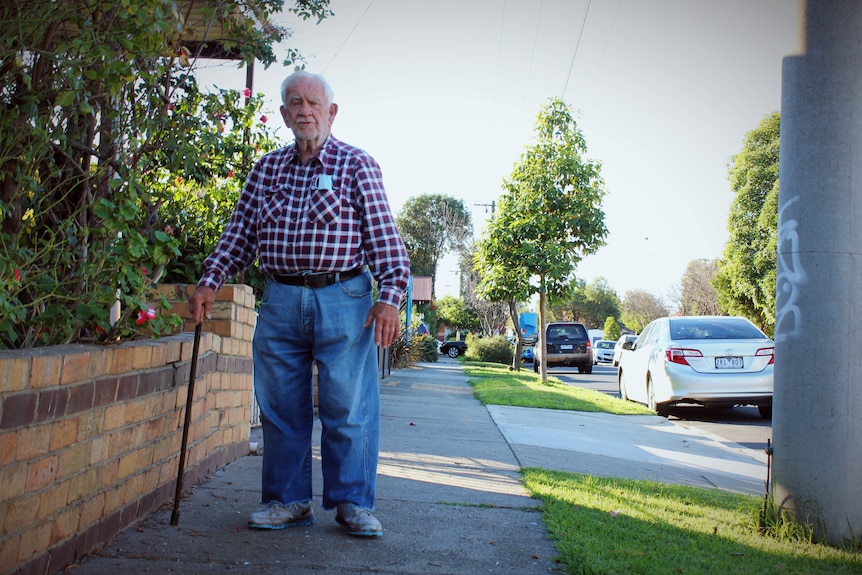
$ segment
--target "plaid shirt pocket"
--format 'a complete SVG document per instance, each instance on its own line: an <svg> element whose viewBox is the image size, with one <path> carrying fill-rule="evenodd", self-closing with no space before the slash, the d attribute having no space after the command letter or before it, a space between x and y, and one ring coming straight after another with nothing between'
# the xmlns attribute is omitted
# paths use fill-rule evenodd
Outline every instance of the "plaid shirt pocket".
<svg viewBox="0 0 862 575"><path fill-rule="evenodd" d="M341 201L340 194L334 190L315 190L312 194L309 209L309 217L310 221L327 225L331 225L337 222L340 218L340 211Z"/></svg>

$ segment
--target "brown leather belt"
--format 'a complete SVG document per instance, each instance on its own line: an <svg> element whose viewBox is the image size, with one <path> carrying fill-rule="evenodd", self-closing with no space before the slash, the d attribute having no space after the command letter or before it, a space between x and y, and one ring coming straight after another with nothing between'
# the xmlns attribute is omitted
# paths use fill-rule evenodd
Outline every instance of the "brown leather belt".
<svg viewBox="0 0 862 575"><path fill-rule="evenodd" d="M350 270L342 272L333 272L311 273L292 275L274 274L271 275L274 281L284 285L299 286L314 288L326 287L335 283L349 279L361 274L365 268L361 266Z"/></svg>

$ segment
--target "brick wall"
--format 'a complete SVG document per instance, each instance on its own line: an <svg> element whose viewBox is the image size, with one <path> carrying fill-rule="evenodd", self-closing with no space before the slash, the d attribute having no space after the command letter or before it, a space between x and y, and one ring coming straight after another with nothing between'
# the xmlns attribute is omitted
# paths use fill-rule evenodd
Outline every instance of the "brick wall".
<svg viewBox="0 0 862 575"><path fill-rule="evenodd" d="M156 340L139 340L115 346L71 345L0 353L0 574L53 574L94 549L162 505L173 502L193 345L193 333L186 332ZM251 341L255 323L254 296L248 286L226 286L218 292L212 320L205 323L199 353L183 487L190 487L218 468L248 453L252 395ZM175 310L183 315L190 286L162 286L161 292L177 303Z"/></svg>

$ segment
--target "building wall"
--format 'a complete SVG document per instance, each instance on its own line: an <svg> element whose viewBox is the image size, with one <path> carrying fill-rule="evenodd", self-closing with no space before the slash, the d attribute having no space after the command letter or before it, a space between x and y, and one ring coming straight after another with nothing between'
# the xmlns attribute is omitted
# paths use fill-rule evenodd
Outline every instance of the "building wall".
<svg viewBox="0 0 862 575"><path fill-rule="evenodd" d="M129 342L114 346L74 345L15 351L0 351L0 574L25 573L54 574L174 498L194 339L189 331L173 336ZM254 297L249 286L228 285L218 292L212 320L204 323L199 351L183 486L191 487L216 469L248 453L252 398L251 341L255 324ZM164 286L159 290L176 304L176 313L185 314L186 296L192 286Z"/></svg>

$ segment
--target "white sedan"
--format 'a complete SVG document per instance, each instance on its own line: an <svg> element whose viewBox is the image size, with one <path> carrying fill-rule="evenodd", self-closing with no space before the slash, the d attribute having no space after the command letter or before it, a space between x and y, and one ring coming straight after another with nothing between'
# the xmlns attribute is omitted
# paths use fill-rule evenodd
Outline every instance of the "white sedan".
<svg viewBox="0 0 862 575"><path fill-rule="evenodd" d="M618 372L618 383L621 398L644 403L661 415L667 415L668 408L677 404L696 404L715 407L732 407L738 405L756 405L762 417L771 419L772 407L774 364L774 342L746 318L722 316L685 316L660 318L649 324L638 337L630 351L622 355Z"/></svg>

